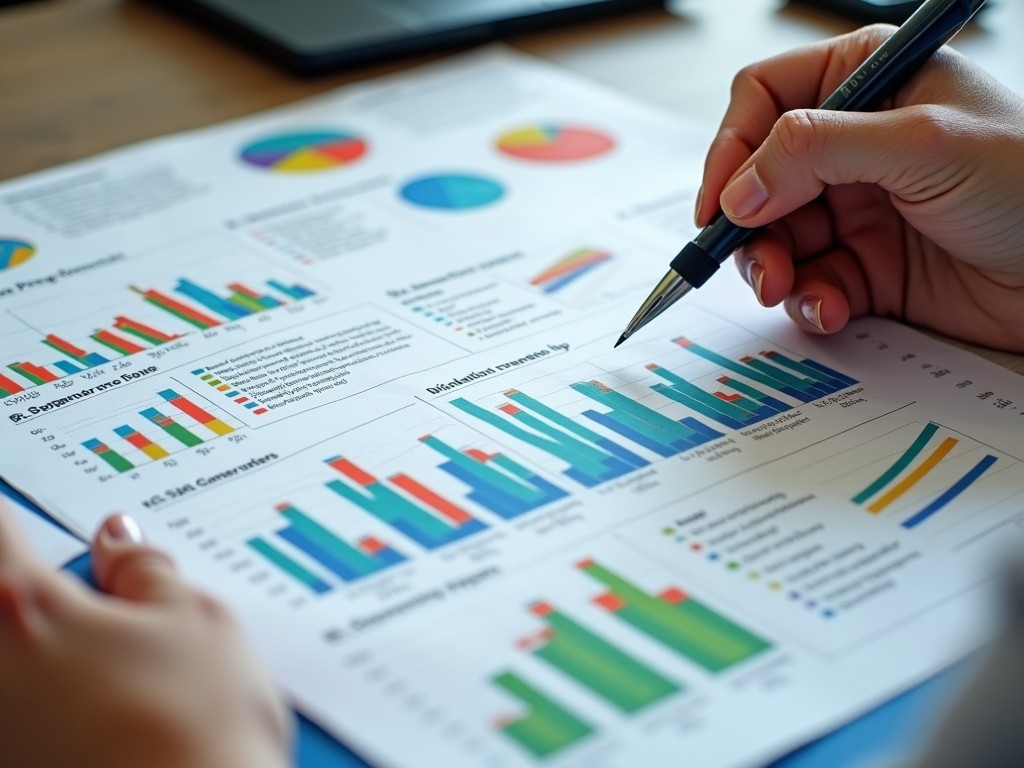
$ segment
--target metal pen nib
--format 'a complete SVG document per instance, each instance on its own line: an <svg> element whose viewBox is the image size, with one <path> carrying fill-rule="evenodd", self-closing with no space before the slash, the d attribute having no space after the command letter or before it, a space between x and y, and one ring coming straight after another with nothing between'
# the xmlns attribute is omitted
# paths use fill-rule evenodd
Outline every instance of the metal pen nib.
<svg viewBox="0 0 1024 768"><path fill-rule="evenodd" d="M637 331L663 312L688 293L694 286L673 270L669 270L644 302L630 321L615 345L616 348Z"/></svg>

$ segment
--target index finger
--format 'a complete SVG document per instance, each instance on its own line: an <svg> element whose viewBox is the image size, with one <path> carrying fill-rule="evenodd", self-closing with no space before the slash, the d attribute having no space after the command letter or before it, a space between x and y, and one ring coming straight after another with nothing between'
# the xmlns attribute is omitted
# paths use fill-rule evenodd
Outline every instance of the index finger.
<svg viewBox="0 0 1024 768"><path fill-rule="evenodd" d="M872 25L853 32L794 50L745 67L734 77L729 105L705 160L701 195L696 216L698 226L705 226L719 210L718 197L735 173L765 140L780 117L790 110L817 106L843 82L896 28L889 25Z"/></svg>

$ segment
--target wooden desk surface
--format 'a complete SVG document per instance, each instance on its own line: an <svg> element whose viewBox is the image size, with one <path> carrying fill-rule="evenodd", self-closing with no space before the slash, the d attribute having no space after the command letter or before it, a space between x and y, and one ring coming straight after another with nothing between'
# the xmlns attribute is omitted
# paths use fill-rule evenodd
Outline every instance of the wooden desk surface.
<svg viewBox="0 0 1024 768"><path fill-rule="evenodd" d="M0 10L0 87L5 112L0 124L0 181L148 138L220 122L318 93L348 83L421 63L426 57L355 69L313 79L297 79L207 31L140 0L41 0ZM717 122L725 108L732 74L746 63L856 27L852 21L781 0L677 0L672 11L653 10L514 39L510 44L646 101L690 117ZM1024 93L1024 50L1014 33L1024 30L1024 1L994 0L975 24L958 36L954 44L1016 91ZM986 357L1024 374L1024 356L975 349Z"/></svg>

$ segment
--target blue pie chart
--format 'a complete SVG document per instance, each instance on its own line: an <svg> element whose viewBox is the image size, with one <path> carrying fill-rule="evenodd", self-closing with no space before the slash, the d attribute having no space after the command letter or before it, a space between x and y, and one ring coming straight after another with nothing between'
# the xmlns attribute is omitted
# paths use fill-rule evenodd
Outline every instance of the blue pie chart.
<svg viewBox="0 0 1024 768"><path fill-rule="evenodd" d="M417 206L438 210L464 210L482 207L500 200L504 195L505 189L499 182L483 176L462 174L438 174L416 178L402 186L399 193L404 200Z"/></svg>

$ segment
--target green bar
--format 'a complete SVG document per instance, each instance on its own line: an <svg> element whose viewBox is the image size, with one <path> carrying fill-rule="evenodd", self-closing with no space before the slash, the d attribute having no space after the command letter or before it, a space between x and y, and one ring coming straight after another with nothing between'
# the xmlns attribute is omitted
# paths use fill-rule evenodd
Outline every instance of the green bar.
<svg viewBox="0 0 1024 768"><path fill-rule="evenodd" d="M247 541L248 546L296 579L310 588L318 592L324 591L325 582L307 569L265 541L257 537Z"/></svg>
<svg viewBox="0 0 1024 768"><path fill-rule="evenodd" d="M727 619L690 597L674 604L645 593L629 582L595 563L591 563L582 568L591 576L608 586L611 593L623 603L623 607L613 612L616 616L712 672L719 672L771 647L768 642Z"/></svg>
<svg viewBox="0 0 1024 768"><path fill-rule="evenodd" d="M127 472L134 469L134 465L118 453L110 448L106 450L95 454L119 473Z"/></svg>
<svg viewBox="0 0 1024 768"><path fill-rule="evenodd" d="M519 719L501 726L501 730L537 758L546 758L568 747L593 733L593 728L557 703L513 673L505 672L493 678L492 682L528 706L528 712Z"/></svg>
<svg viewBox="0 0 1024 768"><path fill-rule="evenodd" d="M6 367L22 376L36 385L41 385L47 382L45 380L26 371L17 364L11 364Z"/></svg>
<svg viewBox="0 0 1024 768"><path fill-rule="evenodd" d="M543 659L626 713L635 713L679 691L680 687L657 672L559 612L553 612L542 617L553 631L553 636L541 647L533 651L534 655Z"/></svg>
<svg viewBox="0 0 1024 768"><path fill-rule="evenodd" d="M167 339L162 339L148 334L143 331L127 326L120 326L118 330L141 339L153 345L158 346L167 343Z"/></svg>
<svg viewBox="0 0 1024 768"><path fill-rule="evenodd" d="M863 504L892 481L915 460L938 430L938 424L930 422L917 437L913 443L888 469L866 488L853 497L852 501L856 504Z"/></svg>
<svg viewBox="0 0 1024 768"><path fill-rule="evenodd" d="M74 355L58 346L46 339L42 339L42 343L63 355L70 357L80 363L89 367L88 363L85 362L84 356L80 356Z"/></svg>
<svg viewBox="0 0 1024 768"><path fill-rule="evenodd" d="M236 291L232 295L228 297L228 301L238 306L254 312L261 312L267 309L262 303L254 299Z"/></svg>
<svg viewBox="0 0 1024 768"><path fill-rule="evenodd" d="M282 511L282 515L300 531L352 569L362 575L377 570L378 566L367 556L342 540L294 507L289 507Z"/></svg>
<svg viewBox="0 0 1024 768"><path fill-rule="evenodd" d="M158 300L148 296L143 296L143 300L193 326L204 330L215 326L214 325L193 317L176 309L175 307L165 304Z"/></svg>
<svg viewBox="0 0 1024 768"><path fill-rule="evenodd" d="M423 442L446 457L454 463L471 473L485 480L489 484L496 486L509 495L528 501L535 501L540 495L537 489L532 486L525 486L501 473L449 446L439 439L431 435L425 438ZM499 455L494 461L505 469L511 471L516 475L525 479L528 475L525 469L506 459L504 464L497 459L505 458ZM508 465L512 465L516 470L510 469Z"/></svg>
<svg viewBox="0 0 1024 768"><path fill-rule="evenodd" d="M120 354L127 356L133 354L116 343L105 340L97 334L94 334L89 337L97 343L115 351Z"/></svg>

